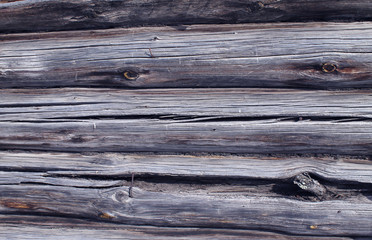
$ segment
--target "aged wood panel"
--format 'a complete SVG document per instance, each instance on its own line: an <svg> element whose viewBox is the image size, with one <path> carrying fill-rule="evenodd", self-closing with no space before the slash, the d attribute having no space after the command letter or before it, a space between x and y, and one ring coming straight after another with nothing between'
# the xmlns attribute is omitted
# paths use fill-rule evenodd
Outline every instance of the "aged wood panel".
<svg viewBox="0 0 372 240"><path fill-rule="evenodd" d="M306 153L371 155L371 96L368 91L317 91L246 89L212 89L120 90L90 89L15 89L0 91L1 95L0 115L1 123L0 143L2 149L54 150L63 151L106 151L187 152L272 153Z"/></svg>
<svg viewBox="0 0 372 240"><path fill-rule="evenodd" d="M68 218L89 219L93 221L103 221L128 224L176 227L194 227L256 229L271 231L279 231L291 234L303 235L358 236L368 236L372 235L371 224L372 205L369 197L354 197L343 200L334 200L315 202L291 199L280 197L252 196L248 193L244 194L235 193L228 196L208 196L182 192L178 193L156 192L147 191L136 187L132 187L132 197L129 197L129 188L125 186L101 189L97 188L79 188L59 186L29 185L0 185L0 214L59 216Z"/></svg>
<svg viewBox="0 0 372 240"><path fill-rule="evenodd" d="M246 1L232 0L199 1L195 0L181 0L177 1L157 0L133 0L129 1L119 0L102 1L76 0L59 1L55 0L24 0L8 1L0 1L0 32L21 32L46 31L124 27L147 25L164 25L237 23L260 22L295 21L305 21L372 20L372 3L368 0L356 0L352 1L344 0L315 1L309 0L304 1L282 0L277 1L269 0L250 0Z"/></svg>
<svg viewBox="0 0 372 240"><path fill-rule="evenodd" d="M85 176L97 176L96 183L100 184L105 181L105 176L117 179L109 181L115 186L119 178L128 180L133 172L137 177L154 176L168 176L203 177L211 178L216 177L266 179L274 179L278 180L287 179L304 172L309 172L328 181L339 181L372 184L372 163L367 159L340 157L336 158L330 157L300 157L236 156L228 156L210 155L206 156L182 155L155 155L112 153L94 153L86 154L49 152L45 153L15 152L0 152L2 176L12 175L12 178L0 177L0 184L21 183L30 178L28 174L36 176L31 180L51 184L53 179L45 176L49 174L58 174L72 177ZM73 182L69 185L77 184Z"/></svg>
<svg viewBox="0 0 372 240"><path fill-rule="evenodd" d="M0 122L0 146L1 150L10 149L69 151L77 152L82 151L124 151L165 152L215 152L238 153L274 153L301 154L305 153L365 155L371 155L372 151L371 145L372 123L368 121L338 122L328 121L299 121L275 119L257 120L218 121L213 120L203 121L182 121L170 119L142 118L134 119L66 120L43 121Z"/></svg>
<svg viewBox="0 0 372 240"><path fill-rule="evenodd" d="M131 226L106 224L101 222L98 224L92 224L92 222L84 223L91 227L84 226L82 227L76 224L70 227L61 227L55 228L34 226L36 222L42 226L42 221L52 222L55 218L38 216L31 218L28 216L15 216L15 220L21 219L24 225L25 219L35 221L32 223L28 223L32 226L22 225L19 228L9 224L5 225L0 225L0 238L11 240L24 239L22 240L41 239L46 239L63 240L68 239L72 240L93 239L105 240L118 239L181 239L238 239L247 238L255 240L282 240L286 239L291 240L314 240L318 239L335 240L351 240L354 238L348 237L344 237L298 236L293 236L276 233L250 230L222 229L190 228L178 228ZM59 219L55 219L60 222L63 221L67 225L71 225L71 219ZM0 219L4 222L4 218L0 214ZM5 220L12 221L9 217ZM94 226L94 229L90 228Z"/></svg>
<svg viewBox="0 0 372 240"><path fill-rule="evenodd" d="M255 87L329 89L372 88L372 52L372 22L359 23L311 23L230 25L188 26L182 29L167 27L93 31L68 32L37 34L0 35L0 88L41 87L128 87L143 88L166 87Z"/></svg>
<svg viewBox="0 0 372 240"><path fill-rule="evenodd" d="M128 231L129 236L142 238L146 236L197 237L240 238L244 235L260 239L307 239L306 237L281 235L288 234L318 236L345 236L362 237L371 235L372 188L371 162L365 159L351 158L313 158L213 156L121 154L115 153L90 154L10 152L0 152L1 165L0 172L0 209L1 229L11 230L15 226L23 226L23 231L16 234L29 234L30 240L34 235L43 236L65 230L60 236L80 237L78 233L97 234L97 238L109 233L113 236ZM318 187L326 190L322 195L316 193L305 183L309 190L295 181L303 175ZM43 229L36 233L36 226L53 227L59 230L48 231ZM0 236L10 236L8 232L1 231ZM140 227L144 225L158 226L162 228L148 227ZM137 226L126 226L121 224L133 224ZM255 229L265 232L251 231ZM74 230L65 227L78 228ZM225 228L220 230L214 228ZM283 234L270 233L279 232Z"/></svg>
<svg viewBox="0 0 372 240"><path fill-rule="evenodd" d="M216 0L212 1L182 0L175 1L159 0L132 0L128 1L120 0L99 1L79 0L67 0L63 1L53 0L2 0L0 4L0 32L73 30L78 29L89 29L151 25L209 24L257 22L300 21L372 20L372 3L368 0L330 0L326 1L310 0L275 0L249 0L245 1L233 0Z"/></svg>
<svg viewBox="0 0 372 240"><path fill-rule="evenodd" d="M369 90L339 91L311 91L278 89L216 89L150 89L142 90L102 89L80 88L53 88L49 89L0 89L0 120L7 121L73 119L142 118L150 118L175 119L187 121L218 120L243 120L264 118L291 119L295 121L303 120L344 121L366 121L372 118L372 95Z"/></svg>

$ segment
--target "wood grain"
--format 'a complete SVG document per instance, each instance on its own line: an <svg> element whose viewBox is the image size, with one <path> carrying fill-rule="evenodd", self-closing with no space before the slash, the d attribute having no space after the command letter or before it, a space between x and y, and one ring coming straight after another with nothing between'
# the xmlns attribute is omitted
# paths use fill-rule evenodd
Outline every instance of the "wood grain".
<svg viewBox="0 0 372 240"><path fill-rule="evenodd" d="M255 153L281 153L300 154L307 153L365 155L370 155L371 133L371 97L368 91L317 91L246 89L218 89L114 90L108 91L104 89L18 89L14 90L1 90L0 125L3 129L0 134L1 149L15 149L73 151L95 151L200 152Z"/></svg>
<svg viewBox="0 0 372 240"><path fill-rule="evenodd" d="M345 200L334 200L318 202L310 202L281 198L264 197L234 194L236 196L224 197L203 196L191 193L182 193L152 192L133 187L133 198L128 197L129 188L125 186L106 189L92 188L80 188L57 186L33 185L0 185L0 214L13 214L59 216L68 218L89 219L93 221L103 221L128 224L177 227L187 227L257 229L269 231L279 231L291 234L343 236L347 235L358 236L371 236L371 218L372 206L369 198L352 198Z"/></svg>
<svg viewBox="0 0 372 240"><path fill-rule="evenodd" d="M367 121L372 118L372 96L368 90L341 91L312 91L280 89L236 89L232 88L224 89L148 89L144 90L100 89L78 88L53 88L49 89L0 89L0 120L7 121L74 119L112 119L160 118L164 120L169 119L189 121L201 121L214 120L227 121L263 119L284 119L296 121L305 121L318 120L338 122L347 121Z"/></svg>
<svg viewBox="0 0 372 240"><path fill-rule="evenodd" d="M0 0L0 239L185 239L301 239L368 240L372 235L372 93L372 22L372 3L367 0L331 0L327 1L299 0L217 0L213 1L117 0L101 1L79 0Z"/></svg>
<svg viewBox="0 0 372 240"><path fill-rule="evenodd" d="M326 89L372 88L371 38L372 34L371 22L359 23L307 23L267 24L188 26L182 29L170 27L137 28L116 30L66 32L41 34L28 34L0 35L0 88L71 87L165 88L174 87L256 87L279 88Z"/></svg>
<svg viewBox="0 0 372 240"><path fill-rule="evenodd" d="M96 239L100 240L113 239L157 239L161 240L166 239L181 239L185 240L192 239L238 239L247 238L255 240L281 240L285 239L292 240L314 240L318 239L341 240L352 240L353 238L347 237L343 237L299 236L288 235L277 233L248 230L226 229L187 228L177 228L133 226L113 224L106 224L101 222L97 224L87 223L82 227L80 222L74 221L75 225L70 227L63 227L53 228L46 226L34 226L37 225L43 225L42 221L51 222L56 221L63 222L67 225L73 221L69 219L45 217L14 216L15 220L8 218L4 219L0 214L0 219L11 222L21 218L23 222L34 220L34 223L28 223L32 226L23 225L21 229L9 224L4 224L0 225L0 238L11 240L22 239L26 240L39 239L53 239L58 240L73 239L71 240ZM49 226L55 227L55 225L49 224ZM86 226L94 226L94 229Z"/></svg>
<svg viewBox="0 0 372 240"><path fill-rule="evenodd" d="M368 0L335 0L321 1L307 0L303 1L283 0L276 1L270 0L250 0L246 1L232 0L216 0L212 1L182 0L175 1L157 0L133 0L129 1L119 0L100 1L78 0L67 0L63 1L51 0L20 0L14 1L6 0L0 2L0 32L19 32L46 31L124 27L147 25L171 25L194 24L210 24L233 23L291 21L319 21L372 20L372 3Z"/></svg>
<svg viewBox="0 0 372 240"><path fill-rule="evenodd" d="M234 156L208 155L204 156L186 155L165 155L143 154L115 153L111 152L83 154L73 153L39 152L0 152L1 168L2 174L13 174L12 178L5 177L0 179L0 184L13 183L19 184L27 180L26 173L35 174L38 178L32 178L34 182L38 179L45 183L52 184L52 177L48 178L47 174L62 174L66 176L96 176L97 183L103 182L105 176L113 178L117 177L128 180L133 172L136 174L136 179L140 176L166 176L205 177L211 178L216 177L282 180L291 178L301 173L306 172L312 173L321 178L330 181L352 182L362 184L372 184L372 163L367 159L343 156L338 158L328 157L297 157L283 156L279 157L259 156ZM113 185L118 183L110 180Z"/></svg>
<svg viewBox="0 0 372 240"><path fill-rule="evenodd" d="M192 122L184 122L176 120L148 119L137 118L129 120L125 119L85 120L26 121L22 122L0 122L0 146L1 150L14 149L57 151L66 151L79 152L84 151L169 152L211 152L268 154L273 153L302 154L337 154L360 155L371 155L371 145L372 123L368 121L344 122L302 121L298 122L272 119L266 120L252 120Z"/></svg>
<svg viewBox="0 0 372 240"><path fill-rule="evenodd" d="M285 236L269 232L278 232L285 234L307 236L352 236L366 237L371 235L371 190L372 178L370 161L356 158L302 158L215 156L122 154L114 153L92 154L87 155L64 153L1 152L0 185L0 210L1 228L9 229L9 224L24 223L24 231L41 227L77 227L81 229L88 228L102 229L102 232L111 232L114 227L117 232L130 231L133 235L151 234L150 228L142 227L148 225L162 227L156 234L169 234L174 237L191 234L196 230L187 228L204 228L199 233L202 238L204 234L231 235L240 238L244 232L230 229L259 230L266 233L251 231L245 233L254 237L270 237L274 239ZM310 173L327 192L323 198L315 196L297 186L293 180L301 173ZM130 230L124 225L136 225L137 230ZM135 170L134 180L131 184L130 175ZM52 232L42 230L40 234L46 235ZM78 234L67 229L65 234ZM172 227L173 233L168 229L163 227ZM133 197L128 196L131 188ZM93 235L95 231L85 230ZM222 227L226 230L215 230ZM0 236L4 236L5 232L1 232ZM186 228L181 231L179 227Z"/></svg>

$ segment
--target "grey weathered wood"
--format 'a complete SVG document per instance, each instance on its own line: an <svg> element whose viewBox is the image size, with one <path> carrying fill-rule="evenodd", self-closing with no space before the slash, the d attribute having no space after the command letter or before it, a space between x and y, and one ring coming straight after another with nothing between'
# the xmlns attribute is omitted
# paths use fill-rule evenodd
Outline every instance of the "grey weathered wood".
<svg viewBox="0 0 372 240"><path fill-rule="evenodd" d="M95 221L103 221L128 224L176 227L199 227L222 228L257 229L269 231L279 231L291 234L303 235L358 236L368 236L372 235L371 223L372 205L370 199L364 197L317 202L300 201L283 198L277 198L250 196L250 194L225 197L202 196L192 193L179 193L155 192L147 191L134 187L132 199L128 195L129 187L115 187L107 189L83 188L77 188L58 186L28 185L0 185L0 214L24 214L31 215L40 214L48 216L62 216L68 218L83 218Z"/></svg>
<svg viewBox="0 0 372 240"><path fill-rule="evenodd" d="M165 152L216 152L239 153L283 153L292 154L305 153L367 155L372 155L371 141L372 131L372 123L368 121L340 122L326 121L299 121L274 119L262 120L213 121L188 121L184 122L178 120L137 118L135 119L68 120L10 122L6 121L0 122L0 146L1 150L16 149L58 151L122 151Z"/></svg>
<svg viewBox="0 0 372 240"><path fill-rule="evenodd" d="M368 90L348 91L315 91L260 89L152 89L140 90L98 89L76 88L59 88L55 89L0 89L0 121L11 121L66 119L128 118L152 118L177 119L186 121L195 120L222 120L228 118L237 120L247 118L271 118L301 120L312 120L345 121L367 120L372 118L372 96Z"/></svg>
<svg viewBox="0 0 372 240"><path fill-rule="evenodd" d="M82 29L90 29L149 25L209 24L256 22L299 21L372 20L372 3L368 0L336 0L320 1L308 0L304 1L282 0L278 1L266 0L250 0L246 1L232 0L216 0L212 1L182 0L175 1L157 0L133 0L129 1L119 0L100 1L78 0L67 0L63 1L53 0L1 0L0 5L0 32L35 31L48 31Z"/></svg>
<svg viewBox="0 0 372 240"><path fill-rule="evenodd" d="M133 226L105 224L104 223L94 224L87 222L84 225L75 223L70 228L66 227L50 228L56 226L51 224L44 226L35 226L35 220L39 225L43 225L42 221L50 222L57 221L65 221L66 226L71 219L62 219L47 217L35 217L31 218L27 216L13 216L17 221L19 217L23 223L20 228L18 225L4 224L0 225L0 239L12 240L21 239L25 240L38 239L46 239L63 240L67 239L74 240L80 240L85 239L89 240L94 239L104 240L109 239L182 239L219 239L223 240L228 239L245 239L247 238L255 240L280 240L284 239L293 240L314 240L318 239L337 240L351 240L354 238L346 237L324 237L318 236L314 237L308 236L293 236L276 233L250 230L224 229L188 228L177 228ZM34 222L24 225L27 220L34 220ZM0 214L0 219L4 222L4 218ZM13 221L9 218L6 218L9 222Z"/></svg>
<svg viewBox="0 0 372 240"><path fill-rule="evenodd" d="M21 183L33 176L32 180L41 183L55 184L55 179L44 176L51 174L63 174L67 176L81 176L90 175L100 177L114 177L121 176L126 179L134 172L138 176L150 175L155 176L167 176L212 177L247 178L281 180L290 178L304 172L309 172L330 181L343 181L372 184L372 163L368 160L354 158L340 157L336 159L331 157L279 157L249 156L245 157L233 156L224 156L162 155L127 154L115 153L86 154L68 153L58 153L0 152L0 156L2 175L0 179L0 184ZM70 186L77 186L78 180L70 179ZM105 182L114 185L119 183L117 178L116 181L110 180ZM106 181L98 179L95 183L100 185ZM64 183L66 186L66 178Z"/></svg>
<svg viewBox="0 0 372 240"><path fill-rule="evenodd" d="M371 38L372 34L372 23L366 22L358 23L309 23L265 24L188 26L181 30L171 27L136 28L95 31L84 31L36 34L0 35L0 88L41 87L136 87L140 88L153 87L253 87L338 89L345 88L372 88Z"/></svg>
<svg viewBox="0 0 372 240"><path fill-rule="evenodd" d="M25 235L30 238L58 234L67 237L95 236L99 239L110 232L112 237L128 232L130 238L157 237L193 237L240 238L244 235L262 239L312 239L303 236L371 236L372 189L371 161L357 158L313 158L213 156L120 154L116 153L91 154L10 152L0 152L0 216L1 226L0 239ZM328 193L328 198L320 199L307 197L305 192L295 185L293 176L309 172L318 178L319 183ZM38 233L30 225L58 229L50 231L40 228ZM9 223L24 230L15 234ZM302 236L294 237L271 233L272 231ZM132 184L129 176L134 172L135 176ZM265 232L241 231L254 229ZM143 225L148 225L161 227L138 227ZM136 226L127 226L121 224L132 224ZM230 230L236 227L243 230ZM128 197L131 190L133 197ZM204 229L189 229L201 227Z"/></svg>

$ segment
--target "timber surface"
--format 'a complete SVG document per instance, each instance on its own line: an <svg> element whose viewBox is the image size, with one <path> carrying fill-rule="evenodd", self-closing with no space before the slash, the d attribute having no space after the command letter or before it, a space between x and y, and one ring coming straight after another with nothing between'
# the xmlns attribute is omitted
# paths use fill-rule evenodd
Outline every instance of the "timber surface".
<svg viewBox="0 0 372 240"><path fill-rule="evenodd" d="M137 28L94 31L83 31L55 33L0 35L0 88L91 87L146 88L219 87L254 87L312 89L336 89L371 88L372 58L372 23L307 23L232 25L210 25L188 26L182 29L167 27Z"/></svg>
<svg viewBox="0 0 372 240"><path fill-rule="evenodd" d="M372 167L366 160L354 158L345 159L323 158L291 158L219 156L163 155L122 154L114 153L94 154L40 153L18 153L2 152L0 156L2 161L0 184L0 214L45 216L90 221L94 224L101 222L136 225L148 225L165 227L254 229L298 235L361 236L368 236L372 234L370 219L372 208L370 202L372 197L370 172ZM304 172L309 173L327 189L323 194L315 197L293 185L293 177ZM270 171L260 170L271 165ZM133 184L130 175L135 172ZM3 221L11 223L10 218Z"/></svg>
<svg viewBox="0 0 372 240"><path fill-rule="evenodd" d="M204 1L194 0L180 0L176 1L160 0L132 0L128 1L122 0L95 1L83 0L66 0L62 1L54 0L1 0L0 5L0 32L27 32L69 30L140 26L147 25L171 25L200 24L226 24L289 21L343 21L348 20L365 21L372 20L372 3L368 0L330 0L326 1L312 0L263 0L259 1L253 0L242 1L238 0L208 0Z"/></svg>
<svg viewBox="0 0 372 240"><path fill-rule="evenodd" d="M372 239L372 22L372 3L367 0L311 0L212 1L118 0L112 1L0 0L0 239L275 239L311 240L318 239L345 240Z"/></svg>
<svg viewBox="0 0 372 240"><path fill-rule="evenodd" d="M1 150L34 150L76 152L83 151L167 152L214 152L267 154L272 153L307 154L309 153L334 154L371 155L371 136L372 132L371 111L371 96L364 91L330 92L325 91L271 90L218 89L202 90L191 89L175 90L142 90L66 89L55 89L31 90L3 90L0 98L5 104L0 105Z"/></svg>

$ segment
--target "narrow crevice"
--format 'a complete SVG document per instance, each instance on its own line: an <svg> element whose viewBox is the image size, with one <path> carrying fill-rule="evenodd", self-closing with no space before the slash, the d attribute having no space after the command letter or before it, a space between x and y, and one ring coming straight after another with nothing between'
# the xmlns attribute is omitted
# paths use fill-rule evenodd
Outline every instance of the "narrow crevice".
<svg viewBox="0 0 372 240"><path fill-rule="evenodd" d="M213 89L217 88L234 89L263 89L261 88L270 89L299 90L306 91L310 92L316 90L326 90L331 92L346 91L352 91L361 90L365 91L372 90L372 88L369 84L364 87L351 87L329 86L325 87L320 85L293 86L289 84L281 86L258 86L252 85L248 86L234 85L227 86L223 85L212 86L207 84L199 86L191 85L186 85L178 86L177 89L184 89L188 88L201 89ZM75 84L62 85L60 84L53 84L47 85L45 84L41 85L29 86L25 85L23 86L15 86L10 85L2 87L0 89L39 89L37 90L46 89L57 89L76 88L105 89L109 90L122 89L134 90L139 89L145 90L144 89L154 90L161 89L168 89L170 90L175 88L174 85L170 86L160 86L156 87L152 86L134 86L124 85L121 83L113 83L102 80L105 84L104 85L100 84L92 83L91 85Z"/></svg>
<svg viewBox="0 0 372 240"><path fill-rule="evenodd" d="M114 184L107 186L85 186L69 185L56 184L39 182L24 181L15 185L23 185L42 186L48 186L63 187L67 187L81 189L108 189L118 187L123 187L124 185L124 183ZM10 185L9 183L8 185Z"/></svg>
<svg viewBox="0 0 372 240"><path fill-rule="evenodd" d="M212 122L235 121L251 121L270 120L274 120L282 122L297 122L306 121L325 122L329 121L336 122L341 122L364 121L372 121L372 118L362 117L339 116L292 116L280 115L276 116L274 115L272 116L250 117L219 117L197 120L199 119L197 119L192 122Z"/></svg>
<svg viewBox="0 0 372 240"><path fill-rule="evenodd" d="M147 119L168 120L190 120L202 118L208 118L213 116L205 116L189 115L185 115L163 114L134 114L132 115L93 115L89 116L71 117L58 117L46 118L49 119L62 119L83 120L96 120L115 119L130 120Z"/></svg>
<svg viewBox="0 0 372 240"><path fill-rule="evenodd" d="M33 107L39 107L56 106L72 106L89 105L100 104L109 103L107 102L67 102L63 103L59 102L60 103L29 103L5 104L0 104L0 108L14 108Z"/></svg>
<svg viewBox="0 0 372 240"><path fill-rule="evenodd" d="M149 115L141 114L136 115L94 115L90 116L70 117L60 117L46 118L48 119L59 120L57 119L86 120L103 120L107 119L109 120L113 119L132 120L145 119L168 120L185 120L185 122L215 122L248 121L252 121L273 120L283 122L299 122L303 121L326 122L345 122L368 121L372 121L372 118L366 117L337 116L305 116L297 115L299 116L287 115L280 115L258 116L238 116L234 117L224 116L212 116L208 115L204 116L194 115L176 115L170 114L166 115L162 114L147 114Z"/></svg>

